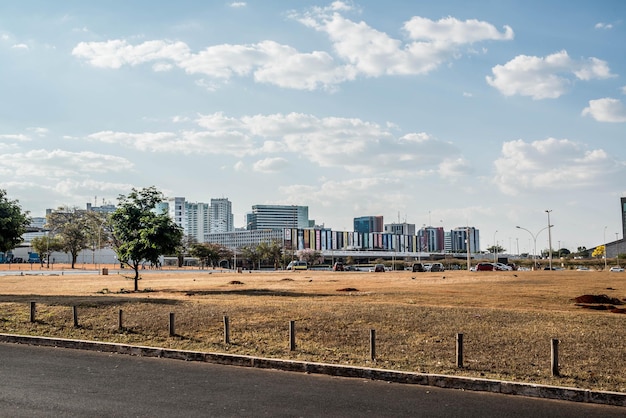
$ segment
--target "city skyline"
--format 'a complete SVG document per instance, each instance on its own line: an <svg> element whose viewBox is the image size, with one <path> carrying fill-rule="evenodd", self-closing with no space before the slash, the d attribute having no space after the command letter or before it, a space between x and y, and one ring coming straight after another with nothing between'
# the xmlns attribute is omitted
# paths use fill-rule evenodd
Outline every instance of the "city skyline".
<svg viewBox="0 0 626 418"><path fill-rule="evenodd" d="M0 187L35 217L50 207L83 205L98 196L113 204L133 188L155 186L167 196L184 196L190 201L209 201L205 196L227 196L233 202L234 226L243 226L250 207L261 204L309 206L311 219L334 230L350 230L355 216L382 216L388 221L452 228L471 225L481 230L483 248L498 243L509 250L532 251L531 235L538 234L537 247L548 247L547 223L551 223L552 247L592 247L624 237L617 202L625 195L626 69L626 3L617 0L581 1L514 1L468 3L460 0L392 2L358 1L244 2L152 1L89 3L73 0L60 3L37 0L0 4L0 89L5 99L0 105Z"/></svg>

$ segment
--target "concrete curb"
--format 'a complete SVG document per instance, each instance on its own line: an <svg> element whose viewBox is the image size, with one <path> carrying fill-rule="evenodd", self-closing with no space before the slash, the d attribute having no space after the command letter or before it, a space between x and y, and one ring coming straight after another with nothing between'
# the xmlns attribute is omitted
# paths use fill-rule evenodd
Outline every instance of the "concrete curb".
<svg viewBox="0 0 626 418"><path fill-rule="evenodd" d="M195 361L217 364L282 370L287 371L320 374L342 377L360 378L408 384L412 384L514 395L617 406L626 406L626 393L602 391L512 382L477 378L397 371L298 361L264 358L250 356L190 351L102 342L7 334L0 334L0 342L86 350L140 356Z"/></svg>

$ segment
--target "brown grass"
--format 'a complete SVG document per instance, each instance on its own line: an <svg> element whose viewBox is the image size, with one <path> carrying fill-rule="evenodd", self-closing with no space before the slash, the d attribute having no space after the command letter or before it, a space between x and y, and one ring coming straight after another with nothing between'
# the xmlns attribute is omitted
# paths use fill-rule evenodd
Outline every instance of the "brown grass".
<svg viewBox="0 0 626 418"><path fill-rule="evenodd" d="M87 339L215 352L223 352L424 372L462 375L626 392L626 315L609 310L583 309L610 302L616 312L623 311L626 294L626 274L578 271L413 273L409 272L366 273L306 271L238 274L191 270L185 272L143 272L139 293L127 293L133 282L114 272L108 276L80 275L46 276L0 276L0 332ZM550 377L550 341L553 337L560 340L561 378ZM455 363L455 333L464 333L465 369L456 369ZM375 364L369 361L369 329L376 329L378 355ZM297 351L289 352L288 333L290 320L296 320ZM231 344L223 344L223 316L230 318ZM27 301L37 301L37 321L31 325ZM169 337L168 322L170 312L176 313L176 337ZM80 327L74 329L71 308L78 305ZM118 330L118 313L122 308L125 328ZM602 299L574 299L583 295L607 296Z"/></svg>

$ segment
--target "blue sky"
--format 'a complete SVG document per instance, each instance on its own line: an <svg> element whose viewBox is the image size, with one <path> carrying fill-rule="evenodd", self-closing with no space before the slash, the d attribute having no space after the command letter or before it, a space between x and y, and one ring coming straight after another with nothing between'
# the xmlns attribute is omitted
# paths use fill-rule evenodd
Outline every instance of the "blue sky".
<svg viewBox="0 0 626 418"><path fill-rule="evenodd" d="M550 210L553 247L591 247L621 237L619 198L626 195L626 42L626 2L618 1L440 1L279 2L123 1L3 1L0 10L0 186L34 216L43 216L45 208L112 202L135 187L156 186L168 196L203 202L222 196L232 201L236 227L245 225L245 214L255 204L308 205L311 219L335 230L351 230L354 216L383 215L386 223L403 222L452 228L469 225L480 229L482 249L496 242L513 253L532 251L531 236L547 225L546 210ZM538 250L548 247L545 230L537 238Z"/></svg>

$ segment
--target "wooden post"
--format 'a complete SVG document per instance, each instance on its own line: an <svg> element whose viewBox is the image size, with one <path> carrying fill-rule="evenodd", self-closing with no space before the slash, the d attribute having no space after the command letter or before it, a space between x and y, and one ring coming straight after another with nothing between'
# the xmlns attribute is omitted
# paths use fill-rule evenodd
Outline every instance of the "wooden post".
<svg viewBox="0 0 626 418"><path fill-rule="evenodd" d="M556 377L560 376L559 367L558 352L559 340L557 339L552 339L551 342L551 370L552 376Z"/></svg>
<svg viewBox="0 0 626 418"><path fill-rule="evenodd" d="M169 334L170 336L174 336L176 335L175 328L175 315L174 313L170 313L169 316Z"/></svg>
<svg viewBox="0 0 626 418"><path fill-rule="evenodd" d="M123 312L121 308L118 313L118 330L123 330Z"/></svg>
<svg viewBox="0 0 626 418"><path fill-rule="evenodd" d="M295 351L296 347L295 337L295 321L291 320L289 324L289 335L290 347L290 351Z"/></svg>
<svg viewBox="0 0 626 418"><path fill-rule="evenodd" d="M72 306L73 321L73 325L75 328L79 327L78 318L78 311L77 306Z"/></svg>
<svg viewBox="0 0 626 418"><path fill-rule="evenodd" d="M376 333L375 329L370 329L370 358L372 361L376 361Z"/></svg>
<svg viewBox="0 0 626 418"><path fill-rule="evenodd" d="M456 338L456 364L458 368L463 368L463 334L461 333L457 333Z"/></svg>
<svg viewBox="0 0 626 418"><path fill-rule="evenodd" d="M36 310L36 302L32 301L30 303L30 322L33 323L35 322Z"/></svg>
<svg viewBox="0 0 626 418"><path fill-rule="evenodd" d="M230 330L229 323L229 318L228 316L224 316L223 318L224 330L224 343L226 344L230 344L230 337L229 335L230 333L229 328Z"/></svg>

